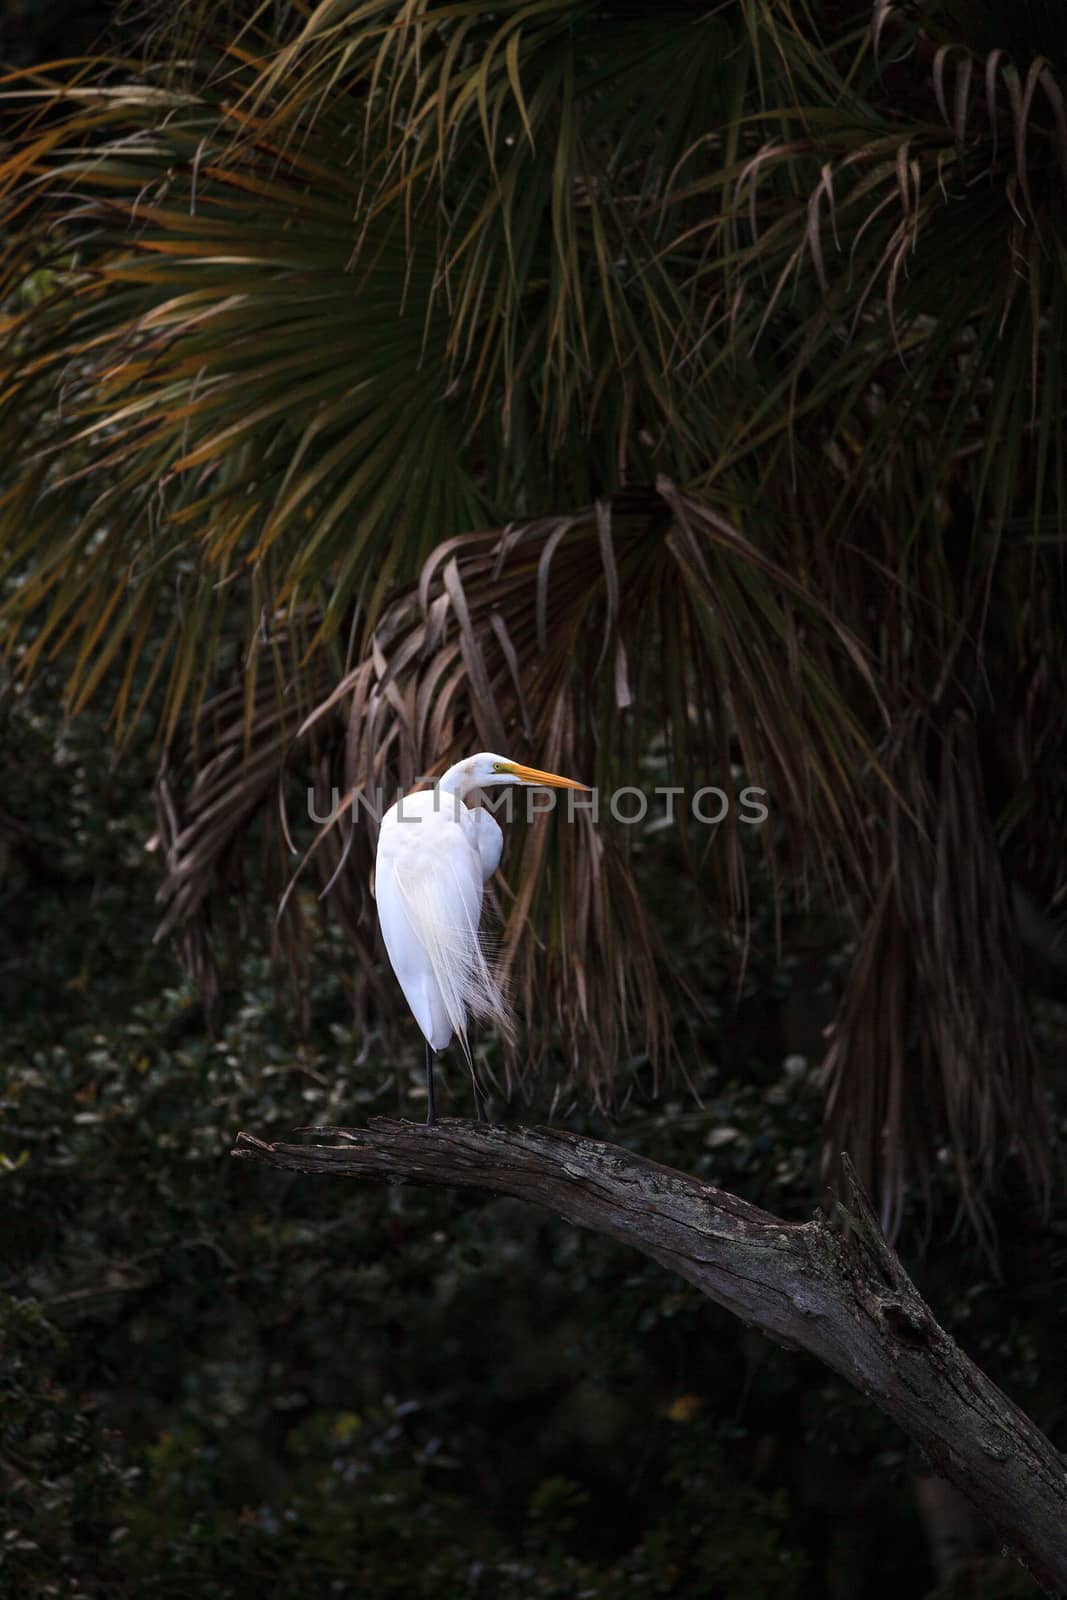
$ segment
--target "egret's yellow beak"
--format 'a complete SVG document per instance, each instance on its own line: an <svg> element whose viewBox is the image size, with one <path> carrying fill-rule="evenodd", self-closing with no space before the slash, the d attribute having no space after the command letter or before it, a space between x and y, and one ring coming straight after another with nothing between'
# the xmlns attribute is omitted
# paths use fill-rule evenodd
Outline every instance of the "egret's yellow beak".
<svg viewBox="0 0 1067 1600"><path fill-rule="evenodd" d="M525 783L585 791L589 791L589 786L568 778L515 763L509 763L503 769L516 776Z"/></svg>

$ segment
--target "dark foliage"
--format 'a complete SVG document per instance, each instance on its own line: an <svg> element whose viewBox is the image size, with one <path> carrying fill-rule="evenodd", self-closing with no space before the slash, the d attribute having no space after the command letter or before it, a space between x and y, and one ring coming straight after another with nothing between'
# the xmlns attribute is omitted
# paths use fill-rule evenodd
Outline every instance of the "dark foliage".
<svg viewBox="0 0 1067 1600"><path fill-rule="evenodd" d="M913 1462L892 1429L820 1369L749 1334L658 1269L513 1203L394 1191L385 1197L237 1168L226 1153L238 1125L282 1137L296 1124L419 1110L419 1066L372 1036L359 1059L343 977L348 948L341 934L317 941L310 1038L274 997L267 943L250 929L219 1037L206 1037L199 1002L152 936L154 873L142 846L152 822L151 761L142 732L120 769L106 759L95 717L63 729L46 679L35 696L8 703L0 745L6 857L0 888L3 1107L0 1212L3 1246L0 1458L6 1519L0 1593L79 1597L337 1595L601 1596L755 1597L920 1593L932 1582L912 1496ZM808 1215L820 1192L811 1161L820 1099L800 1059L781 1060L791 1006L812 1007L841 952L831 951L797 986L795 959L774 965L769 886L759 881L755 943L739 1011L730 952L707 922L688 931L712 1004L687 1062L703 1107L633 1100L623 1122L593 1126L792 1216ZM928 1254L922 1285L971 1351L1046 1428L1062 1427L1065 1405L1056 1321L1067 1267L1059 1234L1021 1212L1003 1213L1005 1283L940 1235ZM659 865L646 865L653 914L684 922ZM993 1563L988 1594L1028 1592ZM933 1180L938 1216L953 1208L947 1172ZM788 922L786 947L799 949L801 925ZM532 1114L496 1100L498 1115Z"/></svg>

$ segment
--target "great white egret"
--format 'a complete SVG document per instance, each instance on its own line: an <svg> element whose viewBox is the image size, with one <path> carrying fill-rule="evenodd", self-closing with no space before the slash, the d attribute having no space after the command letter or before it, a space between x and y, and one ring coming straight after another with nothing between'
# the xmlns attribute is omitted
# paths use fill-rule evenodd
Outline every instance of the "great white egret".
<svg viewBox="0 0 1067 1600"><path fill-rule="evenodd" d="M477 1116L485 1121L484 1105L467 1037L468 1016L495 1020L507 1031L511 1030L509 1008L487 959L479 930L484 885L499 864L504 839L500 827L487 811L466 805L468 794L493 785L550 786L585 791L585 784L523 765L492 753L480 753L449 767L433 789L405 795L382 817L376 857L375 891L379 920L389 960L410 1008L426 1039L427 1125L435 1122L433 1057L457 1035L471 1071Z"/></svg>

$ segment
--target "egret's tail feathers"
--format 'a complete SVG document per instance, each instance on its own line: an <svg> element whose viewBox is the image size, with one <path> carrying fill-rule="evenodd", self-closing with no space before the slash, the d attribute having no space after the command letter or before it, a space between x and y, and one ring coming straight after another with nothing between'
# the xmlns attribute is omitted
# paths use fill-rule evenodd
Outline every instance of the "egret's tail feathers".
<svg viewBox="0 0 1067 1600"><path fill-rule="evenodd" d="M514 1037L513 1017L499 979L488 958L485 937L479 932L480 889L476 897L456 893L457 885L441 878L439 873L413 871L398 874L397 881L409 923L426 954L450 1024L469 1060L470 1052L467 1037L468 1017L495 1022L509 1040Z"/></svg>

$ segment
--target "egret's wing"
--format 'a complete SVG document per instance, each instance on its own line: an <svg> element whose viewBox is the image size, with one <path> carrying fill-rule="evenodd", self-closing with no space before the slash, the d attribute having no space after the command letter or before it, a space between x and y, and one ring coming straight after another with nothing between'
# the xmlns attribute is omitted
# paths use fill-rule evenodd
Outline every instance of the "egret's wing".
<svg viewBox="0 0 1067 1600"><path fill-rule="evenodd" d="M390 962L419 1025L434 1049L442 1049L455 1032L466 1050L467 1014L494 1019L510 1032L510 1015L498 984L486 959L479 934L482 893L482 865L478 850L447 804L435 809L431 793L405 798L402 816L387 813L379 838L376 891L380 921Z"/></svg>
<svg viewBox="0 0 1067 1600"><path fill-rule="evenodd" d="M503 848L503 835L500 826L488 811L480 807L469 810L468 836L472 839L480 862L482 882L487 882L499 866Z"/></svg>

